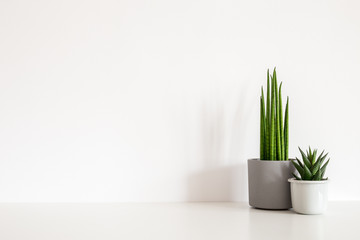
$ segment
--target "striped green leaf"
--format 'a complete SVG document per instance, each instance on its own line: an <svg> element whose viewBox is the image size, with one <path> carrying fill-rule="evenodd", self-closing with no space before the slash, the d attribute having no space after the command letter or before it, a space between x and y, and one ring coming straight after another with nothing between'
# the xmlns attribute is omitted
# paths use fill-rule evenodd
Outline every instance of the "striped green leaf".
<svg viewBox="0 0 360 240"><path fill-rule="evenodd" d="M260 99L261 110L260 113L260 159L264 161L266 152L265 145L266 147L265 142L265 124L266 119L265 118L264 100L263 96L263 92L262 90L262 95Z"/></svg>
<svg viewBox="0 0 360 240"><path fill-rule="evenodd" d="M275 82L273 76L271 80L272 85L271 90L271 114L270 118L271 118L270 137L270 159L268 160L276 160L276 140L275 129L276 125L275 118L275 113L276 115L275 108Z"/></svg>
<svg viewBox="0 0 360 240"><path fill-rule="evenodd" d="M280 142L281 160L288 160L286 159L285 158L285 150L284 139L283 122L282 104L282 98L281 91L282 87L282 83L281 81L279 88L279 107L279 117L278 115L279 120L278 123L279 121Z"/></svg>
<svg viewBox="0 0 360 240"><path fill-rule="evenodd" d="M284 141L285 155L284 159L287 160L288 160L288 156L289 138L289 105L289 99L287 96L287 101L285 109L285 113L284 128Z"/></svg>

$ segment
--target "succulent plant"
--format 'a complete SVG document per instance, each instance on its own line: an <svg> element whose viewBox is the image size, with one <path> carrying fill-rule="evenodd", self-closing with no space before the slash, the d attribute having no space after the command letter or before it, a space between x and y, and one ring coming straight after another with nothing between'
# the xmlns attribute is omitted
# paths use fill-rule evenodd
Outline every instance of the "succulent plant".
<svg viewBox="0 0 360 240"><path fill-rule="evenodd" d="M323 164L328 154L327 152L324 156L324 149L321 153L317 158L317 148L312 151L310 147L309 148L306 152L306 154L302 151L300 147L299 146L299 150L302 156L302 161L300 161L297 157L295 162L293 159L292 162L298 172L300 176L297 176L294 172L293 175L297 180L307 180L314 181L327 180L327 178L323 178L325 171L330 159L327 160L325 164Z"/></svg>
<svg viewBox="0 0 360 240"><path fill-rule="evenodd" d="M282 103L282 97L281 92L282 84L281 82L279 88L277 83L276 68L274 68L272 77L267 70L267 85L266 104L265 108L265 100L263 87L261 88L260 107L260 160L288 160L289 131L288 124L289 119L288 115L289 111L289 100L288 96L285 109L285 117L283 122ZM271 79L271 88L270 85L270 77Z"/></svg>

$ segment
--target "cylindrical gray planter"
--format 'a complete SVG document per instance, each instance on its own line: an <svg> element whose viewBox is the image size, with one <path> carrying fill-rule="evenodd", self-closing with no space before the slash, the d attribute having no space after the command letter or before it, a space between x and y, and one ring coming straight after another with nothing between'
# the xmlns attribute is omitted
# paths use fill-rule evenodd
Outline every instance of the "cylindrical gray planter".
<svg viewBox="0 0 360 240"><path fill-rule="evenodd" d="M248 159L248 176L249 198L249 205L253 207L265 209L288 209L292 207L291 202L290 186L288 179L292 177L292 174L295 170L293 164L289 161L273 161L254 159Z"/></svg>

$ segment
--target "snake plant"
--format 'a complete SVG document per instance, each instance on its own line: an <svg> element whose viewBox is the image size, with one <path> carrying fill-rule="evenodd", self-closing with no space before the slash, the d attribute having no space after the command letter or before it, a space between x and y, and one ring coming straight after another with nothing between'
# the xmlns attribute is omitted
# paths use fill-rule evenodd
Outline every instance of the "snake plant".
<svg viewBox="0 0 360 240"><path fill-rule="evenodd" d="M266 105L265 107L265 102L264 91L263 87L261 88L260 107L260 160L288 160L289 132L289 123L288 125L289 117L289 100L288 96L285 109L285 117L283 121L282 102L282 97L281 93L282 83L278 86L277 81L276 68L274 68L272 76L269 73L269 68L267 74L267 84Z"/></svg>
<svg viewBox="0 0 360 240"><path fill-rule="evenodd" d="M323 177L330 159L327 160L325 164L323 164L328 154L327 152L324 156L324 150L317 158L317 148L312 151L310 147L309 148L306 153L306 154L299 148L300 152L302 156L302 163L297 157L295 162L293 159L292 162L298 172L300 176L295 175L293 172L293 176L298 180L307 180L314 181L327 180L327 178L324 179Z"/></svg>

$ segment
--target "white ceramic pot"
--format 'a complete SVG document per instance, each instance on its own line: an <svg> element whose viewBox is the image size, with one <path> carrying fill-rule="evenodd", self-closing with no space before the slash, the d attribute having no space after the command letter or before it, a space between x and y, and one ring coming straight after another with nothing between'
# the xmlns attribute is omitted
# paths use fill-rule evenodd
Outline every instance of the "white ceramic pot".
<svg viewBox="0 0 360 240"><path fill-rule="evenodd" d="M287 180L290 182L292 207L297 213L306 214L320 214L324 213L327 207L328 195L328 180L318 181L312 181L296 180L295 178L291 178Z"/></svg>

